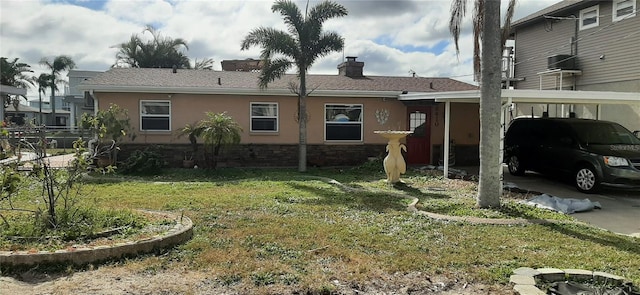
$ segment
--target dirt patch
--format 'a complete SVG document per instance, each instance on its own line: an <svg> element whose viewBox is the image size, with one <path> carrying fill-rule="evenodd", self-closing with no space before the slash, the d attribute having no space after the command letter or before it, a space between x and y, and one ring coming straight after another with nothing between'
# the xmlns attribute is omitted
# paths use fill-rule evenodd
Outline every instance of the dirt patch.
<svg viewBox="0 0 640 295"><path fill-rule="evenodd" d="M106 266L99 269L73 273L74 274L53 276L28 272L22 273L15 278L11 277L0 277L0 294L140 294L300 294L424 294L465 295L490 294L500 295L513 294L513 290L509 286L497 285L487 285L476 283L468 283L443 279L416 272L379 277L363 283L341 281L336 278L326 284L332 288L321 290L308 290L295 285L289 286L276 285L255 287L242 285L234 286L223 286L216 278L214 274L204 272L175 269L168 269L153 273L133 271L129 268L120 266ZM332 293L323 293L330 290Z"/></svg>

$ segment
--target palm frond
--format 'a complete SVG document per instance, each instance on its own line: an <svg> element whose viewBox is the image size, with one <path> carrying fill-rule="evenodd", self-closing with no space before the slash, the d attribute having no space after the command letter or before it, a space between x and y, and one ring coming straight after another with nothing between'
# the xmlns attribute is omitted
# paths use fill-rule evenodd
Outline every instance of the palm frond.
<svg viewBox="0 0 640 295"><path fill-rule="evenodd" d="M473 19L473 43L474 53L473 57L474 77L475 81L480 81L481 69L481 52L482 50L481 45L482 35L484 24L484 0L476 0L475 3Z"/></svg>
<svg viewBox="0 0 640 295"><path fill-rule="evenodd" d="M112 66L119 67L156 68L171 68L175 66L179 68L191 68L191 61L181 49L189 50L186 40L179 38L164 37L154 27L147 25L142 33L149 32L152 36L152 40L144 41L136 34L132 35L129 41L122 43L118 46L119 50L116 56L116 63Z"/></svg>
<svg viewBox="0 0 640 295"><path fill-rule="evenodd" d="M293 66L294 62L288 59L283 57L284 58L278 58L271 60L265 60L261 73L259 77L259 88L263 89L267 88L268 84L273 81L280 78Z"/></svg>
<svg viewBox="0 0 640 295"><path fill-rule="evenodd" d="M33 73L29 65L25 63L18 62L19 58L14 58L13 61L9 61L5 56L0 59L0 64L1 76L0 80L3 85L8 85L20 88L27 88L35 84L33 80L27 73Z"/></svg>
<svg viewBox="0 0 640 295"><path fill-rule="evenodd" d="M303 30L304 25L305 21L304 17L296 4L291 1L287 0L277 0L272 6L272 12L279 12L283 17L285 23L288 27L289 31L292 35L299 35Z"/></svg>
<svg viewBox="0 0 640 295"><path fill-rule="evenodd" d="M504 24L502 30L502 41L501 43L503 47L504 47L509 36L511 28L511 21L512 21L515 10L515 8L516 0L510 0L508 4L506 13L505 14Z"/></svg>
<svg viewBox="0 0 640 295"><path fill-rule="evenodd" d="M466 14L466 8L467 0L453 0L450 9L451 13L451 17L449 23L449 29L453 37L456 50L456 54L460 55L459 54L459 40L461 29L461 24L463 19Z"/></svg>
<svg viewBox="0 0 640 295"><path fill-rule="evenodd" d="M330 19L338 17L346 16L348 13L347 9L343 6L335 2L331 1L325 1L320 3L313 7L309 13L308 17L308 21L315 22L321 24Z"/></svg>

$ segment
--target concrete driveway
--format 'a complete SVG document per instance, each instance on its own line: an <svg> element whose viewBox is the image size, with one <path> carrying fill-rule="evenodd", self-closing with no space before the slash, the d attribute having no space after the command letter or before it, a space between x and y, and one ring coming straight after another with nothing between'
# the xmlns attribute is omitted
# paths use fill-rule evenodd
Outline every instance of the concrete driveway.
<svg viewBox="0 0 640 295"><path fill-rule="evenodd" d="M510 175L505 165L504 172L504 182L509 182L514 184L523 189L535 191L562 198L588 199L594 202L600 202L602 209L596 209L592 211L575 213L571 215L577 219L601 228L614 232L627 235L631 235L640 237L640 190L620 190L604 189L597 194L586 194L578 192L572 184L532 172L528 172L523 176L519 177Z"/></svg>

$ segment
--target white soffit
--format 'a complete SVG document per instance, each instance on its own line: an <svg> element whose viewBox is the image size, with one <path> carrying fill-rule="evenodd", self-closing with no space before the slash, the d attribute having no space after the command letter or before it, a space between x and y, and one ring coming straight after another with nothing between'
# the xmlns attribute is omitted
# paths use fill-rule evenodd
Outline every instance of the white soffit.
<svg viewBox="0 0 640 295"><path fill-rule="evenodd" d="M538 90L502 89L502 101L510 100L515 103L534 103L567 104L640 104L640 92L622 92L600 91L580 91ZM417 93L402 95L399 96L399 100L403 101L418 100L431 100L437 102L456 102L479 103L480 94L480 90L472 90L470 91L440 92L434 93Z"/></svg>

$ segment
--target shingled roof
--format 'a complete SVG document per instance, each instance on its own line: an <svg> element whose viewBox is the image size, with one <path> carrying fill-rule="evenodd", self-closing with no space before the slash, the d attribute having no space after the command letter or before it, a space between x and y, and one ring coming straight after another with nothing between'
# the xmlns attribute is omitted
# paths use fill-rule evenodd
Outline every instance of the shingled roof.
<svg viewBox="0 0 640 295"><path fill-rule="evenodd" d="M174 73L172 69L147 68L113 68L81 84L79 89L108 92L150 92L221 93L241 90L260 92L258 85L259 72L241 72L179 69ZM369 76L355 78L339 75L307 75L307 89L316 91L345 92L391 92L399 94L403 92L436 92L470 90L478 89L478 87L467 83L448 78L403 77ZM272 90L289 91L289 83L297 83L297 74L288 74L280 79L269 84L267 91Z"/></svg>

